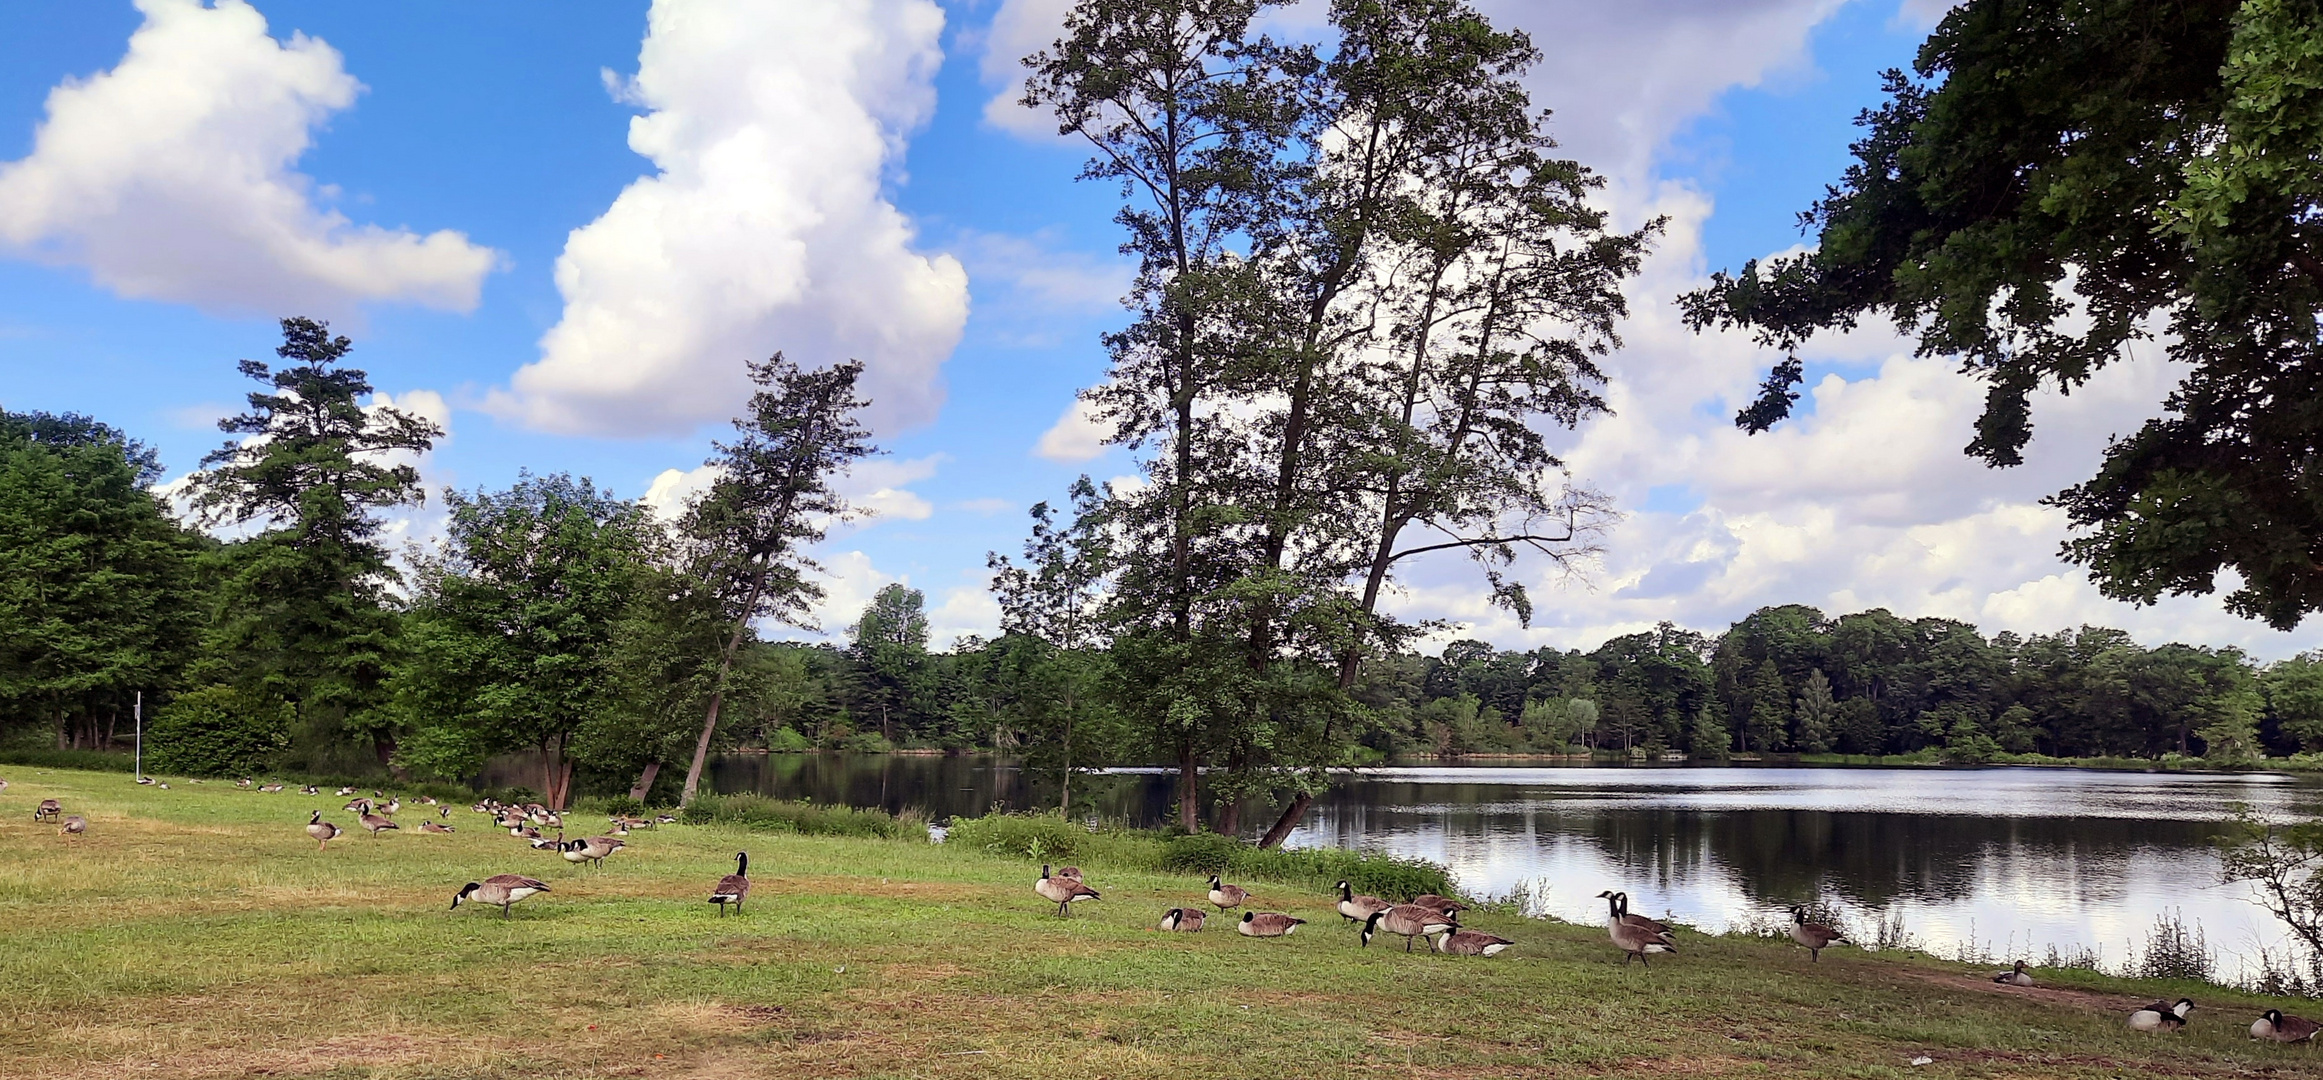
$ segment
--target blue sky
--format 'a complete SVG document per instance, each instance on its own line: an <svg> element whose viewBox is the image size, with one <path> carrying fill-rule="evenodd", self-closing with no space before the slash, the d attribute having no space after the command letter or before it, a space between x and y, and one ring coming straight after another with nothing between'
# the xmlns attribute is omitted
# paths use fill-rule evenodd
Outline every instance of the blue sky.
<svg viewBox="0 0 2323 1080"><path fill-rule="evenodd" d="M743 389L741 363L779 348L810 364L858 354L869 363L885 457L852 485L882 516L832 538L826 629L837 630L885 580L926 589L940 635L991 629L983 556L1021 542L1025 508L1085 471L1104 479L1135 471L1066 416L1075 391L1103 376L1097 333L1121 322L1112 190L1072 180L1083 153L1010 104L1011 59L1051 38L1066 0L616 0L485 4L28 0L0 45L0 406L91 413L156 445L175 477L221 440L212 423L247 391L232 362L268 354L280 314L324 314L358 341L357 361L392 399L445 421L451 436L421 464L431 484L503 486L521 469L583 473L625 496L680 497ZM1496 643L1584 645L1667 618L1709 630L1760 604L1801 601L1840 611L1875 605L2034 632L2091 622L2280 656L2319 642L2251 627L2200 598L2140 611L2103 600L2053 554L2063 525L2036 501L2086 470L2107 433L2136 423L2168 383L2166 368L2136 365L2047 411L2031 463L1996 475L1959 456L1978 392L1885 332L1853 334L1810 353L1808 416L1775 436L1742 441L1727 419L1767 358L1746 341L1684 332L1668 300L1712 269L1801 243L1793 218L1844 166L1855 113L1875 101L1879 70L1905 64L1941 6L1924 0L1646 0L1624 5L1481 0L1489 15L1532 31L1548 56L1530 83L1569 151L1610 178L1604 201L1625 222L1668 213L1672 231L1634 290L1629 345L1612 363L1618 414L1566 439L1577 474L1615 497L1628 516L1580 579L1532 567L1544 612L1529 629L1487 609L1476 577L1456 560L1417 568L1401 598L1406 614L1454 618ZM1282 33L1312 32L1312 3L1275 16ZM424 539L433 522L423 511L401 533Z"/></svg>

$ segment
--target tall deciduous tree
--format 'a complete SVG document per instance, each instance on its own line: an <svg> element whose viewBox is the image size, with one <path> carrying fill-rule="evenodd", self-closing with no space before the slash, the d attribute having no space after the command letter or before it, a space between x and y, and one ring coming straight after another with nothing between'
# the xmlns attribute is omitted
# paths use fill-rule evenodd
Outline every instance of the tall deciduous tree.
<svg viewBox="0 0 2323 1080"><path fill-rule="evenodd" d="M587 480L561 475L522 478L506 492L445 493L450 516L438 550L414 560L419 584L408 635L413 659L397 682L414 728L399 756L449 776L471 772L493 753L529 747L542 755L542 797L556 809L570 799L574 736L622 701L615 639L638 588L649 583L649 558L656 526L643 506L616 499Z"/></svg>
<svg viewBox="0 0 2323 1080"><path fill-rule="evenodd" d="M2096 475L2054 497L2082 533L2064 547L2108 596L2147 604L2166 594L2208 594L2229 569L2242 583L2225 600L2230 610L2286 630L2323 605L2323 502L2314 498L2310 461L2323 445L2323 418L2309 405L2323 393L2323 21L2311 0L1973 0L1952 9L1918 52L1914 74L1888 73L1886 104L1865 114L1853 166L1802 219L1816 234L1815 250L1718 276L1683 301L1695 326L1743 326L1790 353L1736 423L1757 432L1787 416L1803 371L1796 351L1814 334L1883 316L1917 334L1921 355L1955 357L1989 392L1967 452L1999 467L2017 464L2032 433L2031 398L2045 386L2071 391L2166 324L2166 350L2187 372L2153 421L2111 444Z"/></svg>
<svg viewBox="0 0 2323 1080"><path fill-rule="evenodd" d="M1075 734L1085 730L1105 675L1103 607L1112 564L1111 501L1084 475L1070 487L1071 518L1060 526L1056 509L1044 501L1031 508L1032 528L1019 563L997 554L987 556L1004 633L1039 643L1038 654L1022 675L1037 697L1024 712L1037 726L1026 757L1033 768L1055 773L1060 784L1060 813L1069 812L1074 782L1084 762L1102 761L1088 749L1105 746L1106 739L1083 739L1083 757L1075 757Z"/></svg>
<svg viewBox="0 0 2323 1080"><path fill-rule="evenodd" d="M807 575L818 567L804 549L822 538L827 524L850 514L849 503L830 486L835 478L855 462L876 453L858 414L869 403L854 396L863 365L853 360L825 369L803 369L778 353L767 361L751 363L750 375L760 388L750 400L747 414L734 422L740 437L717 446L718 454L708 461L719 473L711 487L690 507L680 528L698 549L702 579L720 596L729 628L681 796L688 803L695 796L716 730L735 654L758 617L803 623L810 605L823 592Z"/></svg>
<svg viewBox="0 0 2323 1080"><path fill-rule="evenodd" d="M206 543L175 523L150 488L161 470L152 451L107 425L82 416L0 412L0 728L37 724L55 729L60 745L104 744L136 690L167 691L190 661L200 625L203 588L196 568Z"/></svg>
<svg viewBox="0 0 2323 1080"><path fill-rule="evenodd" d="M879 718L882 739L894 740L894 723L915 713L930 691L931 665L928 649L929 622L924 610L924 593L893 582L877 592L851 630L850 655L858 676L857 693L866 710Z"/></svg>
<svg viewBox="0 0 2323 1080"><path fill-rule="evenodd" d="M249 411L220 421L220 429L241 437L206 455L192 485L193 503L210 524L264 525L265 531L235 546L219 589L211 652L215 664L204 676L295 707L300 737L317 744L343 739L349 730L368 733L380 762L389 760L395 741L378 713L396 628L384 591L395 575L377 538L382 510L421 503L425 496L411 457L428 450L443 432L431 422L387 405L363 401L373 390L365 371L342 365L353 343L312 318L283 319L282 367L243 359L239 371L268 388L248 395Z"/></svg>

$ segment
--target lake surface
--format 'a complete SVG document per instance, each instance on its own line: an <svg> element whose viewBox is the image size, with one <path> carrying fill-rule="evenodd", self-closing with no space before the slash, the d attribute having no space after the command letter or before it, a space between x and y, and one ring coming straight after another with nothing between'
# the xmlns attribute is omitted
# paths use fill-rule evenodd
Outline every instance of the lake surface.
<svg viewBox="0 0 2323 1080"><path fill-rule="evenodd" d="M2219 976L2235 979L2260 947L2281 949L2285 936L2241 887L2220 886L2210 843L2240 803L2274 814L2323 815L2323 781L2277 775L2181 775L2024 768L1947 769L1514 767L1378 767L1353 774L1318 801L1288 844L1372 849L1444 862L1472 895L1528 894L1537 911L1576 921L1603 922L1602 889L1627 889L1634 910L1717 930L1756 919L1783 920L1791 903L1817 900L1845 912L1855 927L1897 915L1918 944L1949 955L1962 949L2039 960L2048 947L2094 950L2113 969L2143 944L2157 917L2174 912L2201 929L2220 958ZM918 807L937 819L1049 802L1006 760L968 757L770 755L722 758L711 772L714 789L891 809ZM1123 770L1099 779L1083 811L1142 825L1161 824L1170 813L1171 777L1160 770Z"/></svg>

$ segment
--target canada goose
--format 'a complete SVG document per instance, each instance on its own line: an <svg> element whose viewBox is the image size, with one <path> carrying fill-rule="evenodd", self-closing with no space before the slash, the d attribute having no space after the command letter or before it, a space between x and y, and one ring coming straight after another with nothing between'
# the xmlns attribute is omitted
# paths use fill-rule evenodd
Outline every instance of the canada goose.
<svg viewBox="0 0 2323 1080"><path fill-rule="evenodd" d="M0 779L0 791L4 791L8 787L8 783L5 779Z"/></svg>
<svg viewBox="0 0 2323 1080"><path fill-rule="evenodd" d="M455 828L432 820L427 820L420 823L419 830L424 833L439 834L451 834L455 832Z"/></svg>
<svg viewBox="0 0 2323 1080"><path fill-rule="evenodd" d="M603 860L625 846L625 842L617 838L600 836L569 842L566 846L565 857L568 862L578 863L585 860L596 866L601 867Z"/></svg>
<svg viewBox="0 0 2323 1080"><path fill-rule="evenodd" d="M448 805L441 805L439 808L439 820L448 820L449 816L453 809Z"/></svg>
<svg viewBox="0 0 2323 1080"><path fill-rule="evenodd" d="M2183 1027L2188 1022L2188 1016L2195 1004L2189 999L2181 999L2170 1006L2157 1001L2130 1014L2127 1025L2133 1030L2144 1031L2173 1031Z"/></svg>
<svg viewBox="0 0 2323 1080"><path fill-rule="evenodd" d="M1611 941L1625 952L1623 967L1634 958L1650 966L1650 955L1662 953L1674 954L1678 952L1672 937L1667 931L1656 931L1627 918L1620 894L1606 895L1609 905L1608 935Z"/></svg>
<svg viewBox="0 0 2323 1080"><path fill-rule="evenodd" d="M158 790L170 790L170 785L165 782L160 782L155 785Z"/></svg>
<svg viewBox="0 0 2323 1080"><path fill-rule="evenodd" d="M1209 888L1207 896L1210 902L1222 911L1243 906L1249 895L1247 890L1235 885L1221 883L1219 875L1213 874L1208 879Z"/></svg>
<svg viewBox="0 0 2323 1080"><path fill-rule="evenodd" d="M508 917L510 906L533 894L552 891L547 884L529 877L513 874L502 874L490 877L481 882L468 882L455 896L451 905L453 910L472 897L481 902L502 907L504 918Z"/></svg>
<svg viewBox="0 0 2323 1080"><path fill-rule="evenodd" d="M1436 894L1421 894L1411 901L1412 905L1428 908L1444 916L1455 916L1459 911L1467 910L1469 906L1462 902Z"/></svg>
<svg viewBox="0 0 2323 1080"><path fill-rule="evenodd" d="M79 815L68 815L63 818L59 831L60 835L78 835L84 833L87 828L87 822L85 818Z"/></svg>
<svg viewBox="0 0 2323 1080"><path fill-rule="evenodd" d="M423 795L415 801L417 805L430 805L428 806L438 805L438 800L432 797Z"/></svg>
<svg viewBox="0 0 2323 1080"><path fill-rule="evenodd" d="M1453 955L1492 957L1515 943L1509 940L1487 933L1471 930L1456 930L1444 933L1436 939L1434 946L1437 952Z"/></svg>
<svg viewBox="0 0 2323 1080"><path fill-rule="evenodd" d="M2284 1043L2313 1042L2319 1029L2323 1029L2323 1025L2300 1017L2283 1014L2280 1010L2270 1009L2251 1028L2252 1038L2265 1038Z"/></svg>
<svg viewBox="0 0 2323 1080"><path fill-rule="evenodd" d="M1059 916L1067 916L1070 903L1079 901L1101 899L1100 893L1086 886L1080 879L1052 876L1049 865L1044 864L1042 874L1034 886L1036 893L1047 900L1057 903Z"/></svg>
<svg viewBox="0 0 2323 1080"><path fill-rule="evenodd" d="M264 793L279 793L283 791L285 786L279 783L274 783L261 786L258 790Z"/></svg>
<svg viewBox="0 0 2323 1080"><path fill-rule="evenodd" d="M44 800L36 806L34 817L35 822L54 820L61 814L61 805L58 800L52 798Z"/></svg>
<svg viewBox="0 0 2323 1080"><path fill-rule="evenodd" d="M1350 883L1344 879L1336 884L1342 895L1336 906L1345 921L1358 923L1367 921L1372 913L1384 910L1393 905L1375 896L1353 894Z"/></svg>
<svg viewBox="0 0 2323 1080"><path fill-rule="evenodd" d="M1237 926L1237 932L1247 937L1286 937L1293 934L1297 926L1304 924L1306 920L1275 912L1259 912L1245 911Z"/></svg>
<svg viewBox="0 0 2323 1080"><path fill-rule="evenodd" d="M1081 880L1083 876L1081 868L1073 866L1060 867L1056 872L1056 876L1076 880Z"/></svg>
<svg viewBox="0 0 2323 1080"><path fill-rule="evenodd" d="M1599 893L1599 898L1611 900L1615 906L1616 917L1624 922L1657 934L1670 935L1672 930L1668 926L1648 917L1634 914L1630 911L1629 896L1626 892L1618 892L1609 891Z"/></svg>
<svg viewBox="0 0 2323 1080"><path fill-rule="evenodd" d="M709 898L709 902L719 905L720 916L724 917L727 911L727 905L731 904L735 913L739 914L750 890L751 883L747 876L747 852L738 852L736 871L720 879Z"/></svg>
<svg viewBox="0 0 2323 1080"><path fill-rule="evenodd" d="M370 832L371 836L376 839L380 832L387 830L399 830L399 826L388 818L368 812L364 812L359 815L359 824Z"/></svg>
<svg viewBox="0 0 2323 1080"><path fill-rule="evenodd" d="M1810 949L1811 962L1819 962L1819 950L1835 943L1852 943L1840 932L1830 927L1806 921L1804 907L1795 906L1790 910L1793 916L1792 937L1799 944Z"/></svg>
<svg viewBox="0 0 2323 1080"><path fill-rule="evenodd" d="M235 783L236 787L242 789L250 789L253 785L253 780L248 777L238 779Z"/></svg>
<svg viewBox="0 0 2323 1080"><path fill-rule="evenodd" d="M609 818L609 824L618 827L630 829L639 829L651 827L653 823L647 819L619 815L615 815Z"/></svg>
<svg viewBox="0 0 2323 1080"><path fill-rule="evenodd" d="M566 849L566 845L561 836L554 839L536 836L528 839L528 845L534 850L554 850L562 852Z"/></svg>
<svg viewBox="0 0 2323 1080"><path fill-rule="evenodd" d="M1180 908L1174 907L1166 911L1157 928L1164 931L1197 932L1202 930L1207 914L1198 908Z"/></svg>
<svg viewBox="0 0 2323 1080"><path fill-rule="evenodd" d="M1997 984L2025 987L2035 986L2035 979L2026 972L2025 961L2019 960L2015 962L2012 970L1999 973L1991 980Z"/></svg>
<svg viewBox="0 0 2323 1080"><path fill-rule="evenodd" d="M399 798L391 798L380 810L383 814L391 816L399 811L402 805Z"/></svg>
<svg viewBox="0 0 2323 1080"><path fill-rule="evenodd" d="M141 776L136 778L135 783L142 786L151 785L156 781L151 777Z"/></svg>
<svg viewBox="0 0 2323 1080"><path fill-rule="evenodd" d="M311 812L310 821L305 828L306 833L318 841L318 850L325 850L329 841L337 838L342 834L342 830L334 824L321 821L320 810Z"/></svg>
<svg viewBox="0 0 2323 1080"><path fill-rule="evenodd" d="M679 821L677 817L666 814L656 816L655 820L657 824L673 824Z"/></svg>
<svg viewBox="0 0 2323 1080"><path fill-rule="evenodd" d="M302 787L300 793L306 796L314 796L319 795L320 789L314 785L309 784Z"/></svg>
<svg viewBox="0 0 2323 1080"><path fill-rule="evenodd" d="M337 791L337 797L345 797L355 795L358 790L352 786L341 786Z"/></svg>
<svg viewBox="0 0 2323 1080"><path fill-rule="evenodd" d="M358 797L344 804L343 809L349 811L360 813L370 813L374 808L372 801L366 798Z"/></svg>
<svg viewBox="0 0 2323 1080"><path fill-rule="evenodd" d="M1381 932L1405 936L1408 954L1411 950L1413 938L1456 930L1458 924L1434 909L1413 904L1409 905L1396 905L1374 912L1367 918L1360 936L1361 943L1365 948L1375 935Z"/></svg>

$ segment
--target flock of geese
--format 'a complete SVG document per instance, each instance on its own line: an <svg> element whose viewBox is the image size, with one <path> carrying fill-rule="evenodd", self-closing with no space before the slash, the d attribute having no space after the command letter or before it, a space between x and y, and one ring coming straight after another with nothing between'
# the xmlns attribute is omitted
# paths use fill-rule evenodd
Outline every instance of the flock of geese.
<svg viewBox="0 0 2323 1080"><path fill-rule="evenodd" d="M1459 914L1469 906L1446 896L1423 894L1404 904L1355 893L1349 881L1341 880L1336 908L1344 923L1359 926L1358 942L1364 948L1381 934L1403 937L1407 954L1418 940L1429 940L1434 951L1448 955L1494 957L1516 942L1459 925ZM562 815L537 803L510 805L486 798L470 807L536 850L558 852L570 865L601 867L604 859L623 850L630 831L676 822L676 817L609 817L609 835L566 840ZM1680 952L1671 926L1630 911L1627 892L1607 890L1597 895L1608 903L1607 937L1621 951L1625 968L1633 959L1650 968L1650 956ZM1236 932L1251 938L1287 938L1308 921L1282 912L1249 909L1250 891L1210 874L1205 899L1221 913L1240 909ZM465 883L452 897L452 910L471 901L498 908L507 919L514 905L532 896L553 891L547 882L512 872ZM1063 917L1078 903L1102 899L1077 866L1053 870L1045 863L1032 888ZM2250 1028L2250 1038L2286 1043L2314 1043L2323 1024L2269 1008ZM375 792L344 804L375 841L382 832L401 830L394 817L404 807L400 799ZM2162 1032L2183 1029L2196 1005L2183 997L2174 1003L2157 1001L2133 1011L2126 1022L2133 1031ZM734 872L717 880L707 898L721 915L741 914L750 891L747 851L736 853ZM1808 919L1804 907L1792 907L1790 937L1818 963L1821 951L1835 944L1852 944L1840 930ZM65 814L58 799L48 798L35 805L34 821L59 825L59 834L76 837L88 831L85 816ZM1170 907L1156 926L1164 932L1200 932L1209 916L1199 904ZM322 851L346 832L314 810L304 829ZM422 833L449 834L452 807L423 796L415 804L438 809L417 827ZM2027 988L2037 985L2022 960L1991 978L1997 984ZM272 783L255 788L271 794L284 790L284 784ZM316 796L322 789L307 784L301 794ZM354 787L341 787L338 796L357 795ZM250 789L254 783L246 777L235 786Z"/></svg>

